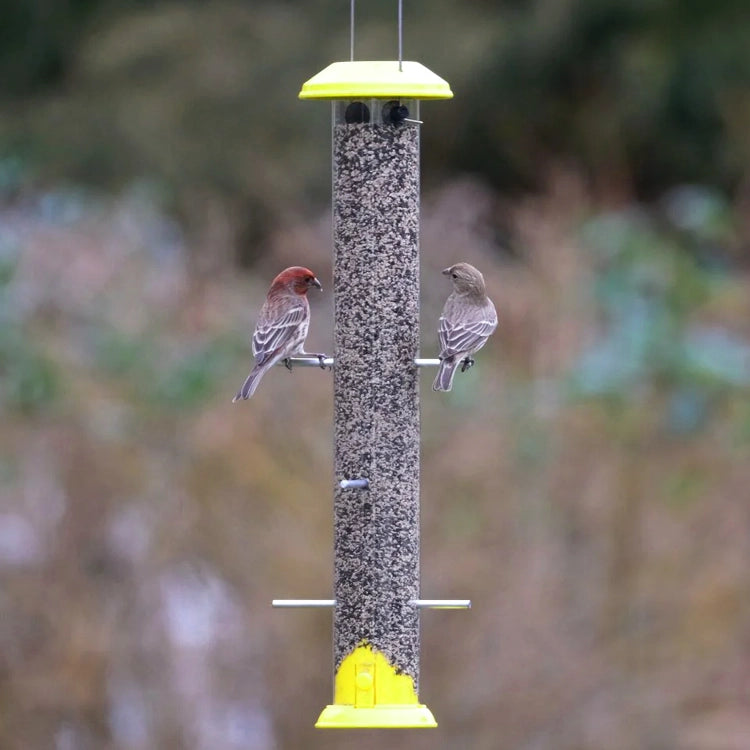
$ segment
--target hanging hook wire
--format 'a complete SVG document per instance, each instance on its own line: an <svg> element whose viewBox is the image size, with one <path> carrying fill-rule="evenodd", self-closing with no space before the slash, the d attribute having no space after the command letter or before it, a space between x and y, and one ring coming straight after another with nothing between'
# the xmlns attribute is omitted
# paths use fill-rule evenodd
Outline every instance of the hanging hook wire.
<svg viewBox="0 0 750 750"><path fill-rule="evenodd" d="M402 72L403 50L403 0L398 0L398 51L399 71Z"/></svg>
<svg viewBox="0 0 750 750"><path fill-rule="evenodd" d="M355 0L351 0L350 5L350 60L354 62L354 41L355 7Z"/></svg>

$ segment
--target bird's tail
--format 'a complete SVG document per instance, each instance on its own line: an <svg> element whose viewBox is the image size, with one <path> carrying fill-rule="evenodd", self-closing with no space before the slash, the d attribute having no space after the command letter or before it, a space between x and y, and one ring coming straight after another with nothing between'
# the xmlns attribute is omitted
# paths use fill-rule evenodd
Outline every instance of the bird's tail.
<svg viewBox="0 0 750 750"><path fill-rule="evenodd" d="M249 374L241 387L233 399L233 403L242 400L247 400L253 395L259 384L263 376L268 369L268 365L255 365Z"/></svg>
<svg viewBox="0 0 750 750"><path fill-rule="evenodd" d="M434 381L433 386L433 391L451 391L454 377L459 362L455 356L444 359L441 359L438 372Z"/></svg>

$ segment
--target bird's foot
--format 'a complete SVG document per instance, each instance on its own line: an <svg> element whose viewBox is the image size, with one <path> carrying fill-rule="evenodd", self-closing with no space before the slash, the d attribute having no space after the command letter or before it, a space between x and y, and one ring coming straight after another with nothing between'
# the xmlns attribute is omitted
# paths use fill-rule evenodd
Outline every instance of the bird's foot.
<svg viewBox="0 0 750 750"><path fill-rule="evenodd" d="M322 353L305 353L304 356L317 358L320 368L324 370L327 369L332 369L332 366L326 364L325 360L329 358L329 355Z"/></svg>
<svg viewBox="0 0 750 750"><path fill-rule="evenodd" d="M287 357L283 359L284 366L291 372L292 370L292 364L291 359Z"/></svg>
<svg viewBox="0 0 750 750"><path fill-rule="evenodd" d="M474 366L475 361L472 357L467 357L462 361L461 368L462 373Z"/></svg>

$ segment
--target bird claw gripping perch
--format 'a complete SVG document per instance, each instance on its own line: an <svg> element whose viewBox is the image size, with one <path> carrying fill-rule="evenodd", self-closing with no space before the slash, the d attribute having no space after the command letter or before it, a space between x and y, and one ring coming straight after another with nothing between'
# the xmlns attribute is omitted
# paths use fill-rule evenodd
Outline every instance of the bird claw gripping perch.
<svg viewBox="0 0 750 750"><path fill-rule="evenodd" d="M291 359L287 357L288 358L284 358L283 363L286 368L291 372L293 368Z"/></svg>
<svg viewBox="0 0 750 750"><path fill-rule="evenodd" d="M461 372L465 372L475 365L475 359L467 357L462 361Z"/></svg>
<svg viewBox="0 0 750 750"><path fill-rule="evenodd" d="M319 365L322 370L326 370L327 366L324 361L328 358L326 354L319 354L317 355L316 355L319 361ZM334 368L331 366L327 368L331 370Z"/></svg>

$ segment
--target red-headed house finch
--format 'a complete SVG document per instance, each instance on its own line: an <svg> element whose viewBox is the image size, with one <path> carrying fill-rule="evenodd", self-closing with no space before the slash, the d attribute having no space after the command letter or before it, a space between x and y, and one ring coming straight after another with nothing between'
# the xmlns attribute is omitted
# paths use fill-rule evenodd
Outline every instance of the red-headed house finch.
<svg viewBox="0 0 750 750"><path fill-rule="evenodd" d="M453 285L453 291L448 298L439 321L440 363L438 372L433 385L434 391L451 391L456 369L460 363L462 372L475 364L471 355L483 347L489 337L497 327L497 315L494 305L487 295L483 276L480 271L468 263L461 262L441 271L450 277Z"/></svg>
<svg viewBox="0 0 750 750"><path fill-rule="evenodd" d="M287 368L291 370L291 362L287 359L294 355L318 357L323 368L324 354L307 354L304 350L304 343L308 332L310 311L307 293L312 286L322 289L321 284L310 269L294 265L279 273L273 281L261 310L252 339L252 349L255 360L255 365L233 400L247 399L252 396L265 372L278 362L284 359Z"/></svg>

